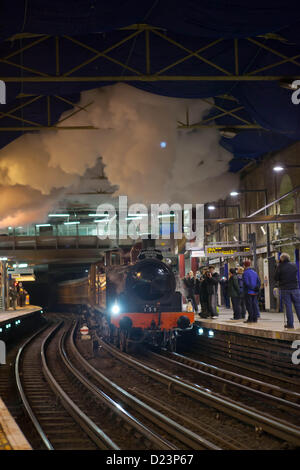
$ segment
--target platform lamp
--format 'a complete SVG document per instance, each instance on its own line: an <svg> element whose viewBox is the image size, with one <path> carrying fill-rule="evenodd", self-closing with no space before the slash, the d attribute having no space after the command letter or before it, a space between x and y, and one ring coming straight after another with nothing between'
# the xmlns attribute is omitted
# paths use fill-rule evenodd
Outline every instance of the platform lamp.
<svg viewBox="0 0 300 470"><path fill-rule="evenodd" d="M300 168L300 165L294 165L286 164L276 163L275 167L274 165L273 167L273 171L277 173L279 173L286 170L290 168Z"/></svg>
<svg viewBox="0 0 300 470"><path fill-rule="evenodd" d="M242 193L251 193L260 192L264 193L265 199L265 214L268 215L268 207L267 209L268 201L268 192L266 188L262 188L264 189L241 189L237 191L231 191L230 196L235 197ZM266 224L267 228L266 232L267 240L267 256L269 259L271 255L270 246L270 237L269 224Z"/></svg>

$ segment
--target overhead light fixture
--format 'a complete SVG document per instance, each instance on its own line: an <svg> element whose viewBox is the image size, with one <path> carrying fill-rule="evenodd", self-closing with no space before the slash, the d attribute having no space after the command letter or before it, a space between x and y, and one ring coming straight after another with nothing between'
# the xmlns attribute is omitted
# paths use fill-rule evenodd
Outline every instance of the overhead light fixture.
<svg viewBox="0 0 300 470"><path fill-rule="evenodd" d="M239 195L239 192L235 191L231 191L233 192L230 192L230 196L234 197Z"/></svg>
<svg viewBox="0 0 300 470"><path fill-rule="evenodd" d="M51 226L51 224L36 224L36 227L44 227Z"/></svg>
<svg viewBox="0 0 300 470"><path fill-rule="evenodd" d="M91 213L87 215L90 217L100 217L98 216L103 217L107 217L110 215L107 213Z"/></svg>
<svg viewBox="0 0 300 470"><path fill-rule="evenodd" d="M236 236L233 236L234 241L237 242L238 242L238 238L237 240Z"/></svg>
<svg viewBox="0 0 300 470"><path fill-rule="evenodd" d="M232 138L236 137L236 136L238 133L235 129L231 128L222 128L224 129L220 129L220 133L223 137L231 139Z"/></svg>
<svg viewBox="0 0 300 470"><path fill-rule="evenodd" d="M278 172L280 172L284 170L286 168L282 165L279 164L273 167L273 171Z"/></svg>
<svg viewBox="0 0 300 470"><path fill-rule="evenodd" d="M212 211L216 209L217 208L213 205L210 205L206 208L211 211Z"/></svg>
<svg viewBox="0 0 300 470"><path fill-rule="evenodd" d="M263 226L260 227L264 235L266 235L266 232Z"/></svg>
<svg viewBox="0 0 300 470"><path fill-rule="evenodd" d="M48 217L68 217L71 215L69 214L48 214Z"/></svg>
<svg viewBox="0 0 300 470"><path fill-rule="evenodd" d="M64 222L64 225L71 225L80 224L80 222L78 221L73 221L71 222Z"/></svg>

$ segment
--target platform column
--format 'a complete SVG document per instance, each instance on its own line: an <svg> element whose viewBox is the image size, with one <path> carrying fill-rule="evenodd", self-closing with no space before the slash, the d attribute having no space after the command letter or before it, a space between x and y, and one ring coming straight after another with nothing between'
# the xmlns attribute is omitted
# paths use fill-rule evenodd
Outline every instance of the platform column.
<svg viewBox="0 0 300 470"><path fill-rule="evenodd" d="M185 261L184 254L180 254L179 256L178 254L179 266L179 275L181 279L185 277Z"/></svg>

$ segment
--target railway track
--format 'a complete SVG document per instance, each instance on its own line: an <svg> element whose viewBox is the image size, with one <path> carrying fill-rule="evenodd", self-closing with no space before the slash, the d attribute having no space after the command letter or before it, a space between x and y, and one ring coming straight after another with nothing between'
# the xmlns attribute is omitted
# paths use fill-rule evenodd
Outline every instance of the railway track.
<svg viewBox="0 0 300 470"><path fill-rule="evenodd" d="M59 330L62 325L61 323L51 327L39 334L34 335L21 347L16 358L15 369L16 380L19 393L23 404L29 417L35 428L40 441L36 446L50 450L55 449L59 450L64 449L96 449L98 448L94 441L83 431L81 427L65 409L53 393L51 388L58 385L52 376L47 364L45 352L45 342L55 333ZM44 374L51 382L51 386L45 381Z"/></svg>
<svg viewBox="0 0 300 470"><path fill-rule="evenodd" d="M18 390L27 413L39 437L35 442L34 448L59 449L136 449L172 450L181 449L204 449L217 450L221 448L160 413L140 400L130 397L129 393L119 387L114 387L114 399L99 387L99 373L92 371L78 351L73 340L75 326L71 327L60 322L32 336L19 350L15 365L16 378ZM136 413L144 418L156 429L148 427L135 417ZM126 410L122 403L130 402L132 413ZM109 380L110 390L115 386ZM98 380L93 381L96 375Z"/></svg>
<svg viewBox="0 0 300 470"><path fill-rule="evenodd" d="M198 385L194 385L167 374L163 373L136 359L121 352L115 348L99 339L99 341L102 347L111 354L119 359L124 363L148 375L157 381L167 386L169 390L173 390L200 402L240 421L252 426L259 432L264 432L285 442L290 443L295 446L300 446L300 428L292 424L256 410L240 403L206 389ZM292 403L293 406L297 406L297 403Z"/></svg>
<svg viewBox="0 0 300 470"><path fill-rule="evenodd" d="M291 417L296 423L300 423L300 394L283 387L280 387L271 383L260 380L241 374L230 371L177 353L171 353L166 351L162 351L158 354L154 352L149 353L150 357L166 363L167 365L174 366L178 369L188 373L192 372L201 382L216 383L223 393L228 395L234 390L240 398L243 394L248 398L250 394L259 404L263 401L267 404L277 408L284 412L288 411Z"/></svg>
<svg viewBox="0 0 300 470"><path fill-rule="evenodd" d="M96 369L85 359L76 346L74 339L76 335L76 325L70 337L70 349L77 360L88 374L92 381L100 385L125 405L129 406L134 414L138 413L141 417L145 419L166 435L170 441L174 441L178 443L180 449L198 449L221 450L222 447L190 430L164 414L158 411L153 407L149 405L115 383L110 379ZM223 439L221 443L232 449L236 447L231 446ZM214 439L216 442L216 437L212 436Z"/></svg>

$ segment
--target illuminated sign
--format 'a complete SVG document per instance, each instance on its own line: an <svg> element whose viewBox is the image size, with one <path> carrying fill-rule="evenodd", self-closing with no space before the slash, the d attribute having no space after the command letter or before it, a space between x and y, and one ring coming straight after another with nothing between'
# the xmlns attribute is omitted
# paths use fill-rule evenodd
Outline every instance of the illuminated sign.
<svg viewBox="0 0 300 470"><path fill-rule="evenodd" d="M243 245L238 246L234 245L236 246L206 246L205 248L206 256L229 256L251 254L251 251L249 246Z"/></svg>

